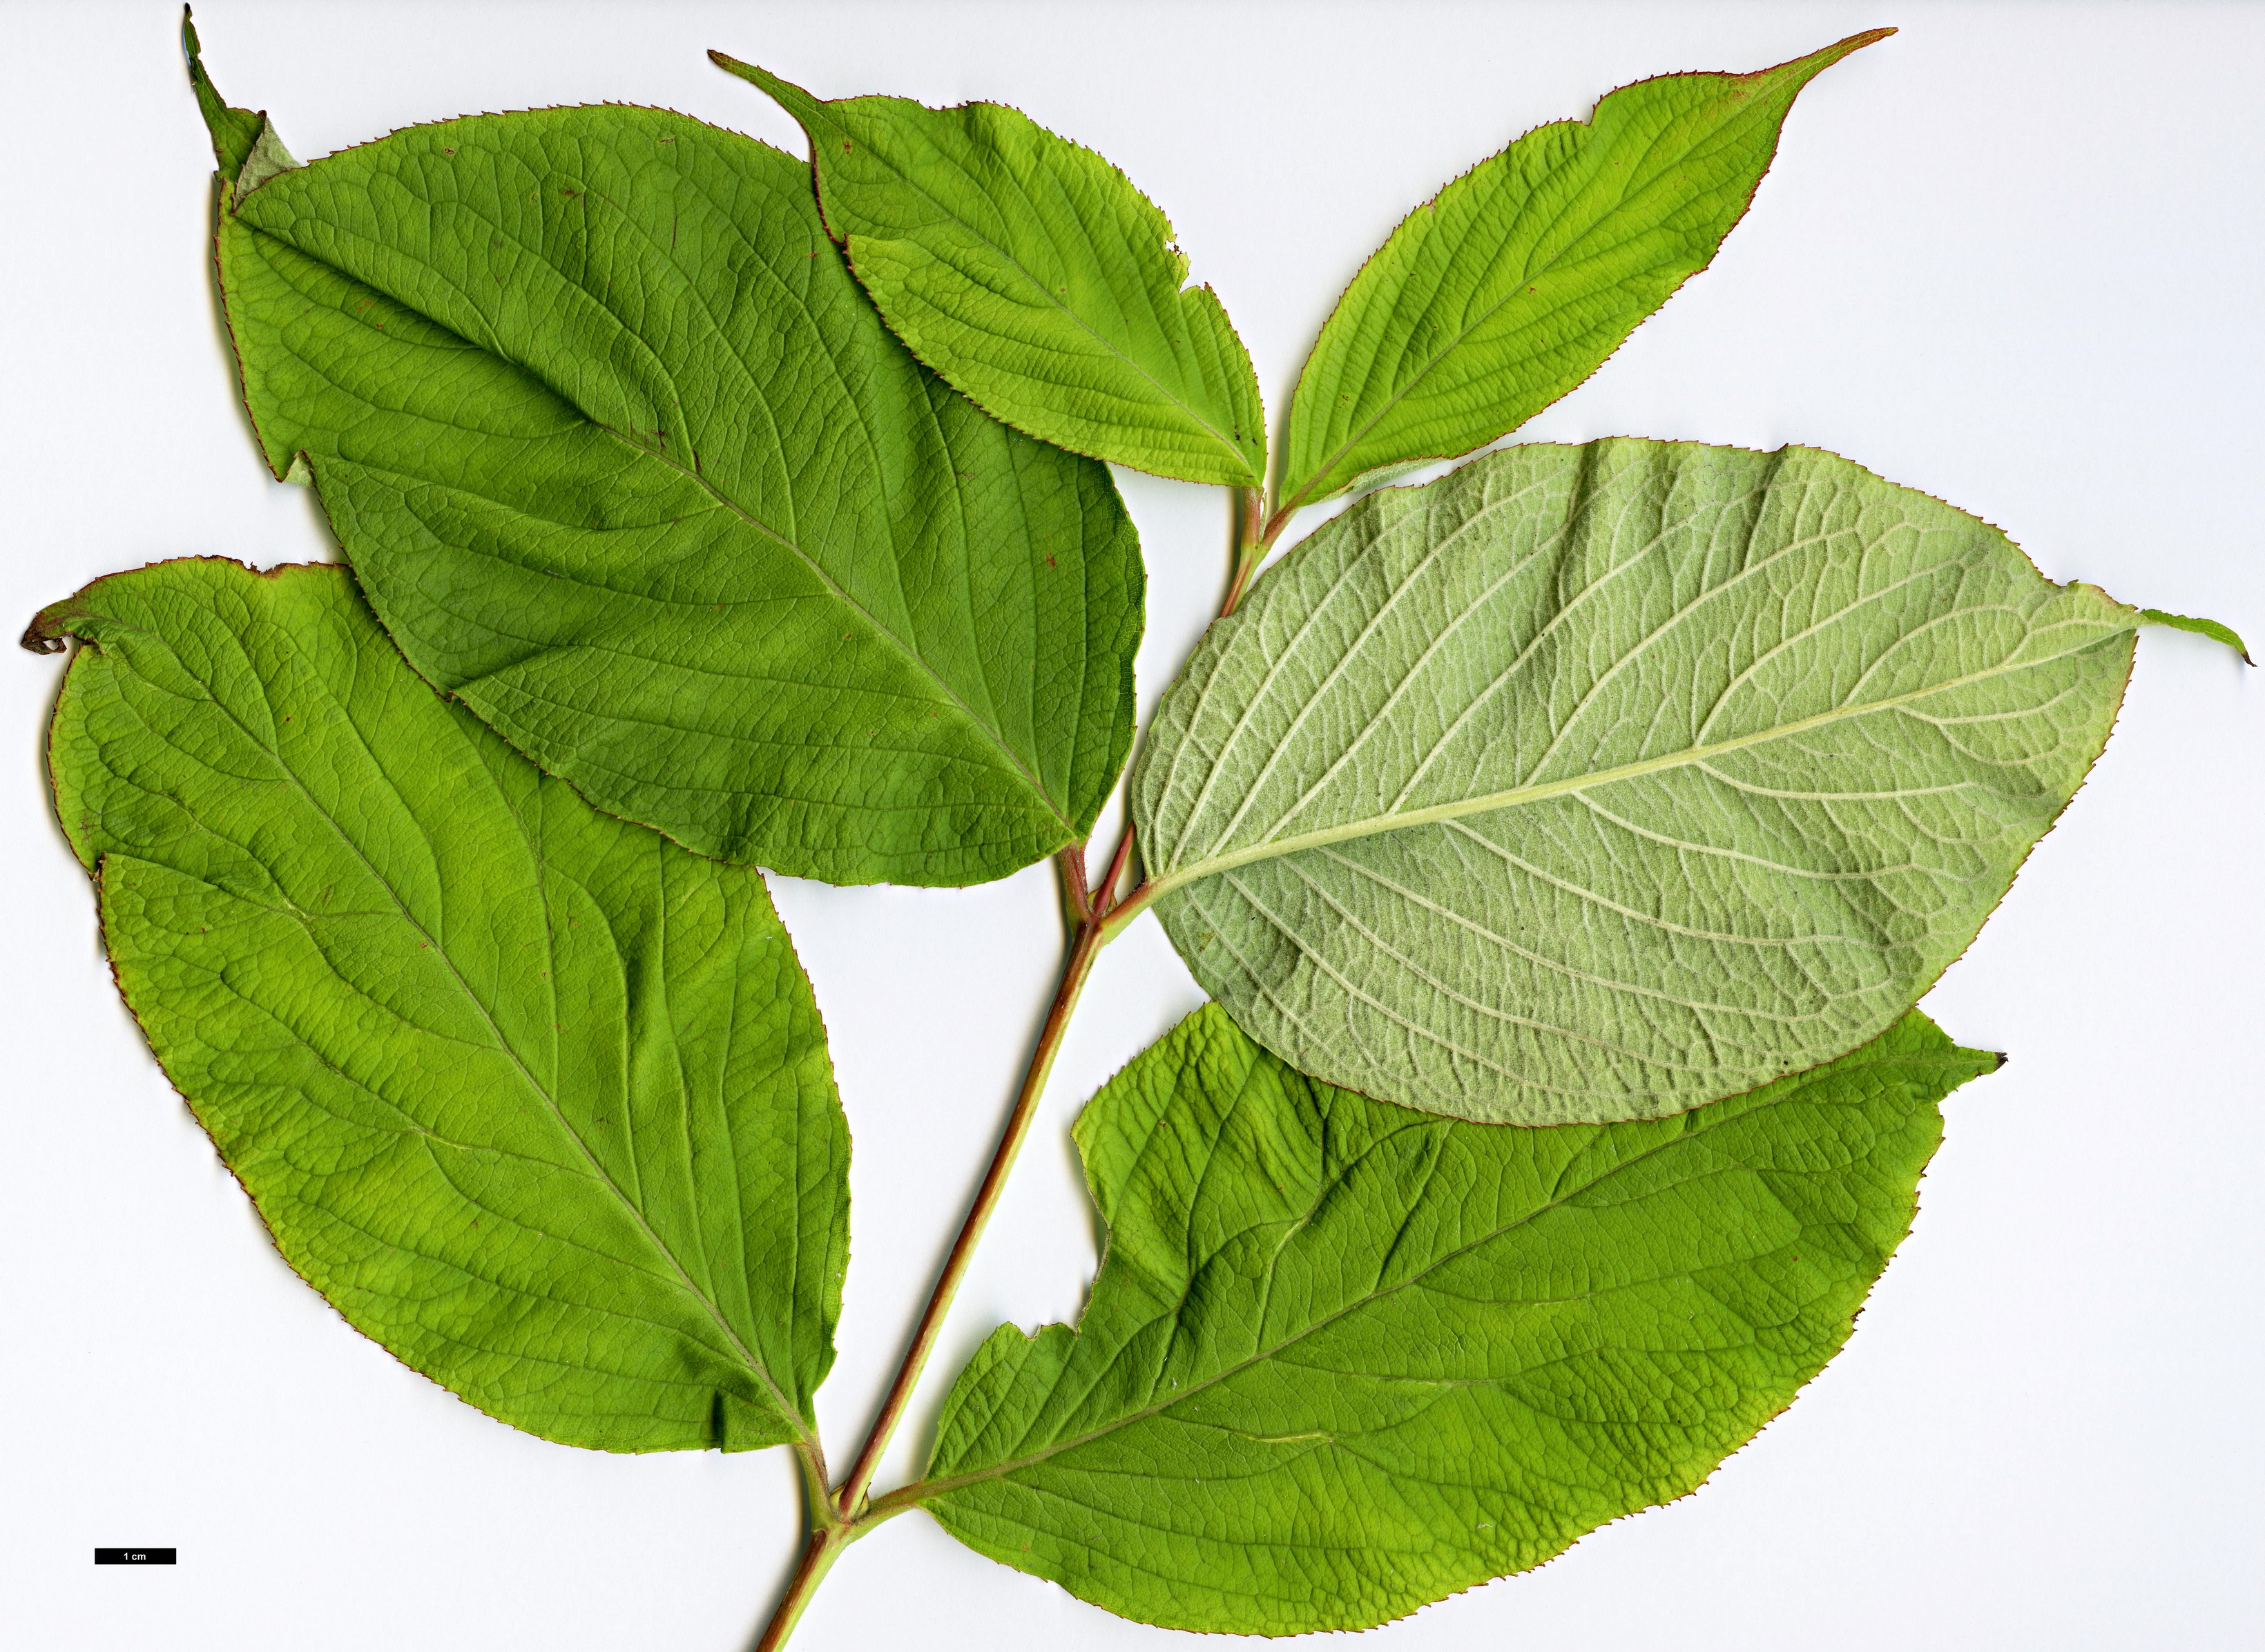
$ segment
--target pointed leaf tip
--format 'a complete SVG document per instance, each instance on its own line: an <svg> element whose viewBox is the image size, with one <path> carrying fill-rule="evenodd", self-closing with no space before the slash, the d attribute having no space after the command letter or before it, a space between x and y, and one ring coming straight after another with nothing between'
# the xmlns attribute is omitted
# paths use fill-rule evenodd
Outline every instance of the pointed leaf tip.
<svg viewBox="0 0 2265 1652"><path fill-rule="evenodd" d="M1849 36L1832 47L1825 48L1839 56L1846 55L1876 43L1898 33L1897 26L1889 25L1876 28Z"/></svg>
<svg viewBox="0 0 2265 1652"><path fill-rule="evenodd" d="M2210 638L2232 649L2241 659L2246 666L2254 666L2255 663L2241 637L2229 627L2210 619L2176 615L2161 610L2148 608L2140 611L2141 622L2189 632Z"/></svg>
<svg viewBox="0 0 2265 1652"><path fill-rule="evenodd" d="M1178 479L1257 489L1265 476L1264 409L1249 356L1212 287L1190 284L1188 264L1165 213L1106 159L1005 106L977 100L942 110L883 95L825 100L759 68L710 55L784 106L809 136L825 225L889 326L922 363L995 418L1041 440L1091 457Z"/></svg>
<svg viewBox="0 0 2265 1652"><path fill-rule="evenodd" d="M63 651L66 643L62 626L57 622L57 605L42 610L34 618L19 638L20 647L35 654L50 655Z"/></svg>
<svg viewBox="0 0 2265 1652"><path fill-rule="evenodd" d="M1793 80L1796 93L1819 75L1851 55L1898 32L1895 27L1883 27L1851 35L1805 55L1740 76L1743 81L1758 84L1782 78Z"/></svg>
<svg viewBox="0 0 2265 1652"><path fill-rule="evenodd" d="M1472 453L1516 429L1586 379L1689 277L1707 266L1747 207L1776 153L1782 124L1795 101L1824 69L1894 31L1881 28L1849 36L1808 55L1746 73L1671 73L1636 82L1605 95L1587 120L1545 124L1469 170L1405 219L1357 275L1325 324L1301 372L1288 417L1278 506L1296 507L1376 487L1420 464Z"/></svg>
<svg viewBox="0 0 2265 1652"><path fill-rule="evenodd" d="M1752 79L1769 76L1790 69L1810 66L1810 76L1898 32L1894 26L1885 26L1850 35L1813 52L1743 77Z"/></svg>
<svg viewBox="0 0 2265 1652"><path fill-rule="evenodd" d="M183 6L181 43L192 86L209 135L216 165L225 179L233 184L252 153L266 119L259 113L229 106L220 94L202 63L200 43L189 6Z"/></svg>
<svg viewBox="0 0 2265 1652"><path fill-rule="evenodd" d="M1897 33L1897 29L1890 26L1863 32L1845 38L1804 57L1780 66L1778 70L1765 70L1760 73L1766 76L1788 69L1806 68L1807 72L1802 76L1803 84L1849 56Z"/></svg>
<svg viewBox="0 0 2265 1652"><path fill-rule="evenodd" d="M736 76L747 81L776 97L783 93L803 98L813 108L820 102L803 89L781 78L759 66L738 59L722 51L711 48L707 55L714 64Z"/></svg>

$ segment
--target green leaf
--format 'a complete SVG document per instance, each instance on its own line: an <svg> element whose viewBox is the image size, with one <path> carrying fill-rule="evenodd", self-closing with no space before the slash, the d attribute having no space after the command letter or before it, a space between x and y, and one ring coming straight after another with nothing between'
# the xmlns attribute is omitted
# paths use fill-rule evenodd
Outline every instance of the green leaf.
<svg viewBox="0 0 2265 1652"><path fill-rule="evenodd" d="M769 1445L809 1433L812 1394L829 1367L847 1243L847 1138L815 1002L758 873L705 861L594 810L412 676L335 566L290 566L267 577L218 559L168 563L105 579L39 616L27 644L81 637L54 718L50 760L58 811L76 852L98 878L105 943L121 989L164 1068L255 1203L288 1262L361 1331L488 1414L552 1441L621 1451Z"/></svg>
<svg viewBox="0 0 2265 1652"><path fill-rule="evenodd" d="M1309 537L1206 635L1157 712L1133 785L1140 842L1163 924L1198 980L1262 1044L1321 1079L1431 1111L1524 1125L1664 1116L1810 1066L1877 1036L1963 951L2101 752L2127 681L2138 615L2090 586L2049 584L1999 531L1831 455L1613 440L1577 448L1531 445L1483 458L1429 486L1374 494Z"/></svg>
<svg viewBox="0 0 2265 1652"><path fill-rule="evenodd" d="M266 124L264 113L229 106L213 84L202 63L200 42L189 6L183 6L182 42L193 88L211 138L216 166L224 178L232 184L251 155L261 128Z"/></svg>
<svg viewBox="0 0 2265 1652"><path fill-rule="evenodd" d="M913 1496L969 1546L1126 1617L1183 1629L1278 1634L1370 1627L1486 1580L1535 1566L1606 1520L1687 1494L1793 1398L1847 1339L1854 1314L1911 1224L1919 1175L1940 1140L1939 1099L1998 1059L1955 1046L1916 1011L1868 1046L1825 1067L1670 1121L1529 1132L1429 1118L1307 1079L1250 1044L1216 1008L1205 1008L1134 1061L1087 1108L1075 1130L1093 1197L1109 1226L1103 1263L1079 1327L994 1332L950 1391L927 1483Z"/></svg>
<svg viewBox="0 0 2265 1652"><path fill-rule="evenodd" d="M299 164L281 143L266 113L230 106L220 94L202 64L200 43L189 7L183 6L182 41L193 91L211 140L216 164L231 199L249 193L272 176Z"/></svg>
<svg viewBox="0 0 2265 1652"><path fill-rule="evenodd" d="M1704 267L1745 210L1774 155L1781 126L1800 90L1827 66L1895 31L1883 28L1850 37L1806 57L1748 75L1680 74L1639 82L1601 98L1590 122L1562 121L1539 127L1455 180L1405 220L1356 277L1323 328L1293 396L1285 440L1284 506L1307 505L1381 482L1425 462L1466 454L1513 430L1587 378L1688 277Z"/></svg>
<svg viewBox="0 0 2265 1652"><path fill-rule="evenodd" d="M301 455L377 615L419 671L603 809L654 826L697 851L841 883L967 884L1000 877L1085 836L1128 750L1142 582L1136 538L1106 469L1007 430L921 369L888 332L823 234L804 165L774 149L666 112L607 106L483 117L412 128L269 180L220 226L219 266L249 407L279 476Z"/></svg>
<svg viewBox="0 0 2265 1652"><path fill-rule="evenodd" d="M1175 478L1258 488L1265 470L1264 409L1250 360L1210 287L1188 287L1188 263L1162 211L1099 154L1062 138L1013 108L979 101L941 111L888 96L824 101L761 69L711 51L717 64L763 89L796 117L809 135L826 222L890 325L922 361L997 418L1038 438L1080 453Z"/></svg>
<svg viewBox="0 0 2265 1652"><path fill-rule="evenodd" d="M2203 636L2232 649L2247 665L2254 663L2240 637L2230 628L2210 619L2175 615L2159 609L2148 608L2140 611L2141 622Z"/></svg>

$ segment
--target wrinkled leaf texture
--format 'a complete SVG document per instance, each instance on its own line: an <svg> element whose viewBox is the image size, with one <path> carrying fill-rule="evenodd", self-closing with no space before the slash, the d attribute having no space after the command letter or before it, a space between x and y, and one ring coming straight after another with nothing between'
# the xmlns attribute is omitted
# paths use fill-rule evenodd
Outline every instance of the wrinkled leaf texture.
<svg viewBox="0 0 2265 1652"><path fill-rule="evenodd" d="M1140 841L1165 928L1199 981L1258 1042L1317 1078L1433 1112L1529 1125L1664 1116L1832 1059L1885 1030L1964 949L2102 750L2128 678L2139 615L2088 586L2049 583L2000 531L1830 454L1615 440L1575 448L1533 444L1484 457L1431 484L1372 494L1296 547L1198 646L1160 707L1132 783Z"/></svg>
<svg viewBox="0 0 2265 1652"><path fill-rule="evenodd" d="M265 576L218 559L168 563L104 579L40 616L27 643L79 637L50 734L55 799L74 850L98 878L104 940L120 985L161 1064L255 1203L286 1260L361 1331L491 1415L550 1440L618 1451L767 1446L809 1433L812 1394L830 1366L846 1253L848 1139L813 997L757 871L707 861L594 810L410 672L336 566L292 566Z"/></svg>
<svg viewBox="0 0 2265 1652"><path fill-rule="evenodd" d="M1600 99L1591 120L1543 125L1461 176L1409 216L1360 271L1324 325L1293 396L1284 442L1280 502L1295 507L1378 484L1426 462L1466 454L1509 433L1580 383L1691 275L1707 266L1752 200L1795 98L1822 69L1894 31L1883 29L1850 37L1810 55L1750 75L1677 74L1635 83Z"/></svg>
<svg viewBox="0 0 2265 1652"><path fill-rule="evenodd" d="M1260 394L1249 355L1210 287L1188 286L1188 266L1163 212L1106 160L1003 106L979 101L941 111L892 96L822 100L761 69L712 52L717 64L763 89L796 117L809 137L825 221L889 324L919 359L1001 420L1068 449L1171 477L1257 489L1265 478L1265 433Z"/></svg>
<svg viewBox="0 0 2265 1652"><path fill-rule="evenodd" d="M1367 1627L1488 1579L1533 1567L1606 1520L1687 1493L1792 1399L1849 1336L1852 1317L1912 1220L1917 1179L1940 1139L1939 1099L1997 1059L1956 1047L1919 1013L1833 1065L1670 1120L1531 1132L1432 1118L1310 1081L1262 1051L1209 1006L1136 1059L1086 1108L1075 1132L1107 1237L1103 1266L1078 1327L996 1331L946 1398L922 1505L969 1546L1122 1615L1182 1629L1274 1634Z"/></svg>
<svg viewBox="0 0 2265 1652"><path fill-rule="evenodd" d="M274 472L305 464L370 603L416 669L598 804L703 853L839 883L967 884L998 877L1085 836L1129 749L1143 580L1135 535L1104 468L1008 430L921 368L887 331L823 231L804 164L768 147L664 111L609 106L491 115L416 127L237 189L218 228L218 267L247 404Z"/></svg>

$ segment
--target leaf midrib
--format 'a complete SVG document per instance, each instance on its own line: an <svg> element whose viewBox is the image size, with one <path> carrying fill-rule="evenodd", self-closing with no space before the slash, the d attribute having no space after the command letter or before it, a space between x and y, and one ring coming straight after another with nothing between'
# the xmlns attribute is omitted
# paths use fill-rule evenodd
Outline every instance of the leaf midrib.
<svg viewBox="0 0 2265 1652"><path fill-rule="evenodd" d="M1278 1343L1197 1381L1175 1389L1171 1394L1086 1432L1005 1462L906 1488L902 1506L914 1506L966 1487L1005 1476L1145 1421L1256 1365L1275 1359L1290 1348L1336 1323L1422 1281L1446 1265L1523 1227L1650 1159L1731 1123L1800 1099L1816 1081L1846 1073L1897 1067L1939 1067L1951 1065L1946 1057L1883 1056L1859 1067L1836 1066L1832 1075L1818 1072L1786 1095L1759 1105L1724 1110L1717 1117L1696 1123L1520 1214L1517 1218L1439 1256L1397 1284L1373 1290ZM1440 1118L1448 1128L1505 1129ZM1402 1129L1426 1127L1419 1122Z"/></svg>
<svg viewBox="0 0 2265 1652"><path fill-rule="evenodd" d="M224 700L208 691L208 701L257 748L268 753L307 808L324 824L390 899L399 919L424 941L491 1033L496 1045L584 1160L591 1175L631 1218L640 1234L674 1273L685 1292L705 1311L750 1372L769 1393L781 1417L788 1421L797 1438L807 1440L809 1432L797 1408L789 1402L763 1362L746 1344L710 1297L696 1284L673 1250L651 1225L641 1208L627 1197L504 1034L488 1008L462 975L444 943L415 918L393 886L341 824L317 799L276 745L258 734ZM340 721L368 753L362 732L349 717ZM522 841L533 852L523 824L504 799ZM550 902L544 899L546 943L556 946L549 928ZM311 661L303 662L317 683L324 680ZM252 666L254 678L265 686L266 677Z"/></svg>
<svg viewBox="0 0 2265 1652"><path fill-rule="evenodd" d="M1652 774L1701 764L1721 755L1837 723L1878 713L1977 682L2043 667L2085 650L2081 648L1974 672L1877 701L1844 706L1750 733L1597 771L1390 814L1367 817L1219 854L1161 873L1148 885L1150 901L1191 882L1242 866L1305 850L1522 805Z"/></svg>

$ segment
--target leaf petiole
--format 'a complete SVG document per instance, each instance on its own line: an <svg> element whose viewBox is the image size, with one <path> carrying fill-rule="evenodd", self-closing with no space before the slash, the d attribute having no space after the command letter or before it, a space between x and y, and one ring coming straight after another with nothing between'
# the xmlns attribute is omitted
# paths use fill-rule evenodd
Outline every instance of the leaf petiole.
<svg viewBox="0 0 2265 1652"><path fill-rule="evenodd" d="M1268 511L1262 495L1255 491L1237 490L1243 506L1229 587L1219 612L1221 618L1234 613L1254 575L1300 506L1295 503Z"/></svg>
<svg viewBox="0 0 2265 1652"><path fill-rule="evenodd" d="M1128 867L1136 830L1128 819L1124 827L1102 882L1096 886L1093 907L1096 918L1104 919L1118 906L1118 891Z"/></svg>

